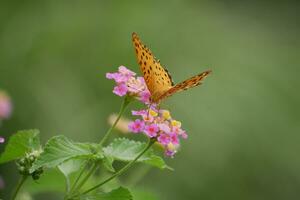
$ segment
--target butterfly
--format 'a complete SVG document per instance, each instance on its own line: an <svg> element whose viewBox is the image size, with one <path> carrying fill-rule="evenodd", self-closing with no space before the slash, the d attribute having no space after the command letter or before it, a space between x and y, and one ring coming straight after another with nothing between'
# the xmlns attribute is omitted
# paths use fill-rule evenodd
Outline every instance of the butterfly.
<svg viewBox="0 0 300 200"><path fill-rule="evenodd" d="M144 78L147 87L151 94L151 103L159 104L162 100L180 91L186 90L193 87L200 85L205 78L211 73L211 70L208 70L201 73L186 80L174 85L172 78L168 70L161 65L159 60L157 60L151 51L147 46L143 44L139 37L136 33L132 33L132 41L135 49L137 60Z"/></svg>

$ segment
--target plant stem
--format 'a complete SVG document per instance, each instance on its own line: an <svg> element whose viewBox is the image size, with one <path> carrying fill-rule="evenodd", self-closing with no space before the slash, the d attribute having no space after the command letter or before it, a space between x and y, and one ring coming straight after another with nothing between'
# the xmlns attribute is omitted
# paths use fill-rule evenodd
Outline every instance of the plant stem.
<svg viewBox="0 0 300 200"><path fill-rule="evenodd" d="M138 154L136 158L127 164L117 172L110 177L105 180L102 182L91 188L87 190L80 194L85 194L91 192L91 191L96 189L101 186L113 179L119 176L129 169L146 151L154 144L155 140L149 140L149 141L146 147Z"/></svg>
<svg viewBox="0 0 300 200"><path fill-rule="evenodd" d="M133 99L132 97L128 96L126 96L123 101L120 109L117 118L113 124L108 130L105 134L101 141L99 142L100 146L104 146L103 145L108 139L112 131L117 124L121 117L124 112L129 104ZM96 170L98 166L98 162L96 162L89 172L79 184L78 185L79 180L83 174L85 169L85 167L82 169L79 175L75 181L70 191L71 194L71 196L74 191L75 190L79 190L89 178L95 171Z"/></svg>
<svg viewBox="0 0 300 200"><path fill-rule="evenodd" d="M69 192L72 194L72 193L74 190L81 177L86 169L88 164L88 162L84 163L84 165L81 170L78 176L74 182Z"/></svg>
<svg viewBox="0 0 300 200"><path fill-rule="evenodd" d="M132 97L128 96L127 95L124 99L119 112L117 118L113 124L106 133L102 139L99 144L101 145L99 146L103 146L103 145L108 139L112 131L117 124L120 119L122 115L126 109L128 105L132 100Z"/></svg>
<svg viewBox="0 0 300 200"><path fill-rule="evenodd" d="M22 175L22 177L20 178L15 190L15 191L12 196L12 200L15 200L20 189L26 180L28 176L26 175Z"/></svg>
<svg viewBox="0 0 300 200"><path fill-rule="evenodd" d="M95 172L99 165L98 164L100 163L96 162L95 162L92 167L90 171L89 172L78 185L75 190L79 190L85 183L94 172Z"/></svg>

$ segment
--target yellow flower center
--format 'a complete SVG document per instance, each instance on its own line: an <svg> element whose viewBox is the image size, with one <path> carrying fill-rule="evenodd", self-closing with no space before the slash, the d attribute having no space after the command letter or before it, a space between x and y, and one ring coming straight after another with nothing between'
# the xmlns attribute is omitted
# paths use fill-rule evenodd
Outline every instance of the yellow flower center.
<svg viewBox="0 0 300 200"><path fill-rule="evenodd" d="M170 113L170 112L166 110L165 109L162 113L163 118L166 119L170 119L171 118Z"/></svg>
<svg viewBox="0 0 300 200"><path fill-rule="evenodd" d="M176 120L172 120L171 123L172 126L181 127L181 122Z"/></svg>
<svg viewBox="0 0 300 200"><path fill-rule="evenodd" d="M154 117L155 117L159 114L158 113L151 109L150 108L149 114Z"/></svg>
<svg viewBox="0 0 300 200"><path fill-rule="evenodd" d="M167 149L171 151L175 151L176 149L175 145L170 142L167 146Z"/></svg>

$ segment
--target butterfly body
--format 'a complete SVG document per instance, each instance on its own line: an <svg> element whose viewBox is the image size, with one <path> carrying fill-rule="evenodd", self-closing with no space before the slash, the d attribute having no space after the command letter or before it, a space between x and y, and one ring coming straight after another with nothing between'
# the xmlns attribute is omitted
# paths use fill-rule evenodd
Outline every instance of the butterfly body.
<svg viewBox="0 0 300 200"><path fill-rule="evenodd" d="M154 56L150 49L146 47L139 38L137 34L133 32L132 37L132 41L135 48L136 55L139 66L145 80L147 87L151 94L151 103L158 103L162 100L180 91L188 89L196 86L202 83L202 81L211 71L209 70L197 75L190 78L178 84L174 85L172 78L167 69L162 66L159 61Z"/></svg>

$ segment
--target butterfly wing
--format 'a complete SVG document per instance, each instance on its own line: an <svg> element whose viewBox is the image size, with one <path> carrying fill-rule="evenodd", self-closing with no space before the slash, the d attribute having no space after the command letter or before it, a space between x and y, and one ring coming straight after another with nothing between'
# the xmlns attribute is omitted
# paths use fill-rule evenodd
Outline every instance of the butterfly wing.
<svg viewBox="0 0 300 200"><path fill-rule="evenodd" d="M155 58L150 49L146 47L139 38L137 34L133 32L132 37L132 41L135 49L137 60L144 78L147 86L151 94L151 98L154 99L160 96L170 89L174 85L171 77L167 70L163 67L161 65L159 61Z"/></svg>
<svg viewBox="0 0 300 200"><path fill-rule="evenodd" d="M165 92L161 95L154 99L152 100L155 102L159 102L164 99L180 91L186 90L188 89L199 85L203 83L202 82L211 72L211 70L207 70L209 71L206 71L190 78L182 82L177 84Z"/></svg>

